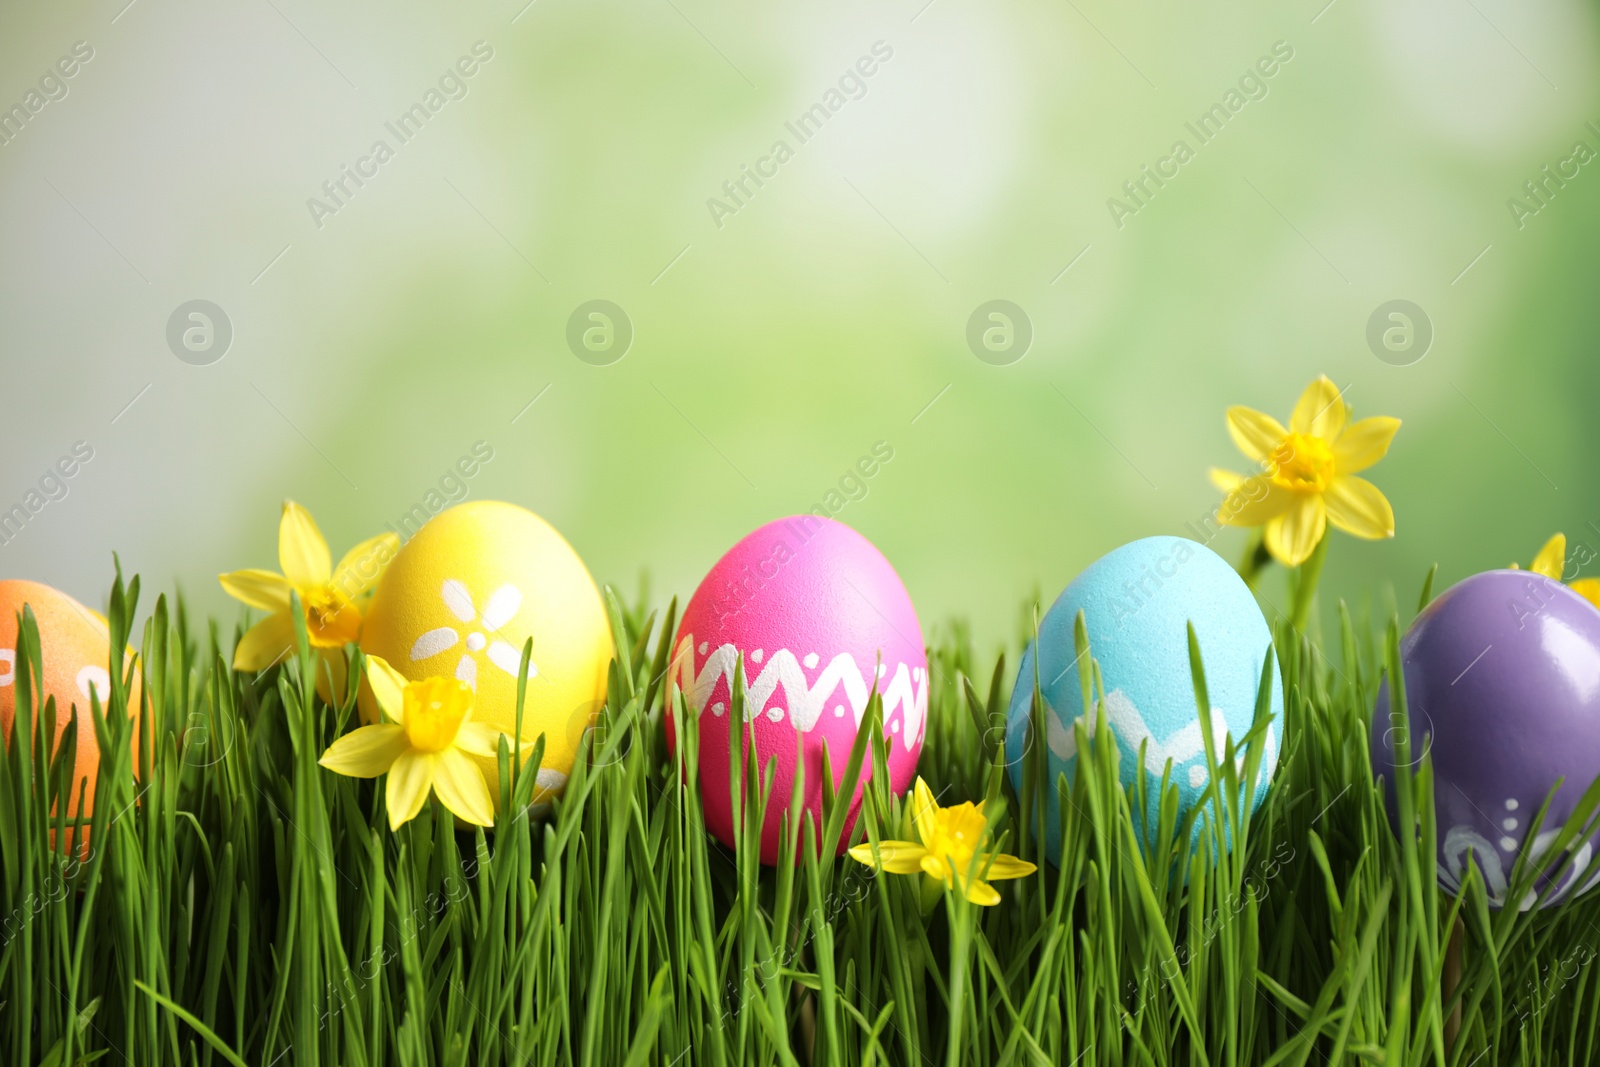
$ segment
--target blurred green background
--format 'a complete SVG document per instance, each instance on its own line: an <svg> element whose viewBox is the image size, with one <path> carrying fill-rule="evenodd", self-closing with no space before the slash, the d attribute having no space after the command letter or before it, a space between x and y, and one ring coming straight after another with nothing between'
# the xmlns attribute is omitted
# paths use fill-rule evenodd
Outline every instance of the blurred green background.
<svg viewBox="0 0 1600 1067"><path fill-rule="evenodd" d="M687 596L718 555L760 522L820 504L857 459L886 441L894 455L837 514L886 552L929 626L962 615L988 644L1014 637L1024 596L1052 597L1085 564L1129 538L1181 531L1216 502L1207 467L1243 467L1224 430L1223 409L1239 402L1285 417L1302 387L1325 371L1361 414L1404 419L1392 456L1369 474L1395 503L1397 540L1335 543L1324 588L1361 597L1392 583L1406 604L1435 560L1443 581L1531 555L1554 529L1599 547L1595 243L1600 234L1600 163L1586 163L1519 221L1507 203L1584 144L1600 151L1596 10L1585 3L1347 1L1216 6L914 0L748 6L693 0L441 4L113 1L0 10L0 107L27 110L0 147L1 511L23 502L53 462L84 440L94 457L0 547L0 575L45 580L98 605L116 552L157 589L178 583L202 612L237 617L214 582L220 570L274 564L278 502L291 496L312 508L337 552L402 516L479 440L495 453L465 491L528 505L565 533L601 581ZM597 366L568 349L568 317L593 298L621 306L635 335L621 360ZM168 317L193 298L222 307L234 334L222 359L197 367L168 349ZM1022 308L1033 334L1023 358L1002 366L977 359L965 336L974 309L998 298ZM1365 337L1375 308L1399 298L1423 308L1434 334L1424 358L1380 360ZM1188 129L1281 42L1291 53L1207 144ZM491 52L404 144L388 128L479 43ZM1195 154L1119 226L1107 202L1182 139ZM320 220L307 204L382 138L394 154ZM779 141L793 154L729 213L707 205ZM80 40L94 52L45 104L28 111L29 93ZM828 118L804 142L785 126L820 102ZM877 45L873 74L828 95ZM1213 544L1236 560L1244 535L1231 530Z"/></svg>

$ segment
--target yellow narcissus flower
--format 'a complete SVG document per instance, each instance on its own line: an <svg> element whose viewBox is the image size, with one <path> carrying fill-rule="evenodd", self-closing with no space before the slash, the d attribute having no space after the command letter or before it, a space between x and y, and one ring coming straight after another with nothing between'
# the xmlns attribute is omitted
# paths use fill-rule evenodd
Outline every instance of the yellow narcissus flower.
<svg viewBox="0 0 1600 1067"><path fill-rule="evenodd" d="M1549 539L1532 562L1530 570L1558 582L1563 582L1566 562L1567 546L1564 534L1558 532ZM1568 587L1600 609L1600 579L1590 578L1579 578L1568 583ZM1519 569L1517 563L1511 563L1512 569Z"/></svg>
<svg viewBox="0 0 1600 1067"><path fill-rule="evenodd" d="M256 569L241 570L219 576L225 592L247 605L270 613L243 636L236 650L232 668L242 671L263 671L292 652L296 640L290 593L299 592L309 643L327 667L332 681L318 670L318 691L326 699L343 690L347 679L343 647L360 639L364 603L383 569L399 550L399 537L389 532L359 543L333 568L328 545L309 512L291 500L284 503L279 526L279 556L282 574Z"/></svg>
<svg viewBox="0 0 1600 1067"><path fill-rule="evenodd" d="M384 721L361 727L336 740L319 759L320 765L344 776L366 778L387 774L386 801L392 831L417 816L430 793L436 793L445 807L462 820L481 826L493 826L494 801L481 767L468 756L495 757L501 733L471 719L475 694L469 685L452 677L435 677L409 682L380 657L368 657L366 676Z"/></svg>
<svg viewBox="0 0 1600 1067"><path fill-rule="evenodd" d="M1218 516L1225 525L1263 528L1264 544L1272 556L1286 566L1297 566L1308 559L1324 535L1327 523L1364 539L1382 539L1394 536L1394 516L1387 498L1371 483L1355 475L1378 462L1385 455L1401 421L1390 417L1374 417L1348 423L1350 411L1333 382L1323 375L1310 385L1297 402L1287 429L1269 415L1239 405L1227 411L1228 430L1242 452L1260 465L1257 473L1247 476L1213 469L1212 481L1227 494Z"/></svg>
<svg viewBox="0 0 1600 1067"><path fill-rule="evenodd" d="M991 849L990 834L982 803L965 802L950 808L940 808L924 780L917 778L912 797L912 820L921 842L880 840L875 854L871 841L848 850L851 857L868 866L895 874L914 874L919 872L949 888L960 885L967 900L986 907L999 903L1001 897L988 881L1024 877L1036 871L1036 865Z"/></svg>

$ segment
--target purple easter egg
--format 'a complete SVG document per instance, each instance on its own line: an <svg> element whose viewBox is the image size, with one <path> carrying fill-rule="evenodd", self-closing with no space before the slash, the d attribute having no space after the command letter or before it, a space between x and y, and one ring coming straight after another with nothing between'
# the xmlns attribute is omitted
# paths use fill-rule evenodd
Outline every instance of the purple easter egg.
<svg viewBox="0 0 1600 1067"><path fill-rule="evenodd" d="M1440 886L1453 893L1461 887L1469 860L1478 864L1492 906L1504 906L1514 865L1525 850L1531 862L1540 864L1600 769L1600 610L1562 584L1528 571L1496 570L1468 577L1439 596L1413 622L1400 644L1408 705L1411 760L1416 765L1426 751L1432 762L1438 839L1437 873ZM1374 773L1386 778L1391 823L1398 825L1393 786L1397 724L1391 721L1387 683L1380 688L1370 733ZM1579 895L1600 880L1600 866L1593 862L1600 834L1579 843L1548 904ZM1528 841L1528 827L1557 781L1562 780L1536 837ZM1545 883L1518 903L1526 911Z"/></svg>

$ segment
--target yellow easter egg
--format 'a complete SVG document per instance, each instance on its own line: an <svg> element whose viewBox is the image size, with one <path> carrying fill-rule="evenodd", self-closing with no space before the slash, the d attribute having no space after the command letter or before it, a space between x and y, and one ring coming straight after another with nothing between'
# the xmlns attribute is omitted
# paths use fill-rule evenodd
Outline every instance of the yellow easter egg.
<svg viewBox="0 0 1600 1067"><path fill-rule="evenodd" d="M455 677L471 685L476 695L472 718L512 737L516 732L517 679L524 642L533 641L523 716L522 740L531 742L544 734L545 746L535 799L560 791L569 777L581 738L603 705L613 645L602 598L583 562L563 537L532 511L500 501L473 501L453 507L432 518L401 548L380 578L365 616L361 644L365 653L381 657L408 679ZM498 800L499 769L496 759L476 758ZM367 722L377 721L376 705L363 685L361 712Z"/></svg>

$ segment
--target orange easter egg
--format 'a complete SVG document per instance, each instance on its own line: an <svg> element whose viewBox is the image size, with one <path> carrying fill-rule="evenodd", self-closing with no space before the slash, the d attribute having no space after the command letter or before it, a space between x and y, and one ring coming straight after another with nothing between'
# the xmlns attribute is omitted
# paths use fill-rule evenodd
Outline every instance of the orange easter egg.
<svg viewBox="0 0 1600 1067"><path fill-rule="evenodd" d="M100 758L90 704L90 692L97 693L103 708L110 695L109 655L110 635L104 619L71 597L44 584L23 580L4 580L0 582L0 732L9 737L15 717L18 673L24 669L18 653L19 619L25 604L32 608L39 632L43 681L39 708L47 697L54 697L56 706L54 753L62 743L75 707L78 715L74 772L66 817L77 817L80 784L87 780L82 817L91 816ZM135 669L130 718L137 718L137 696L143 681Z"/></svg>

